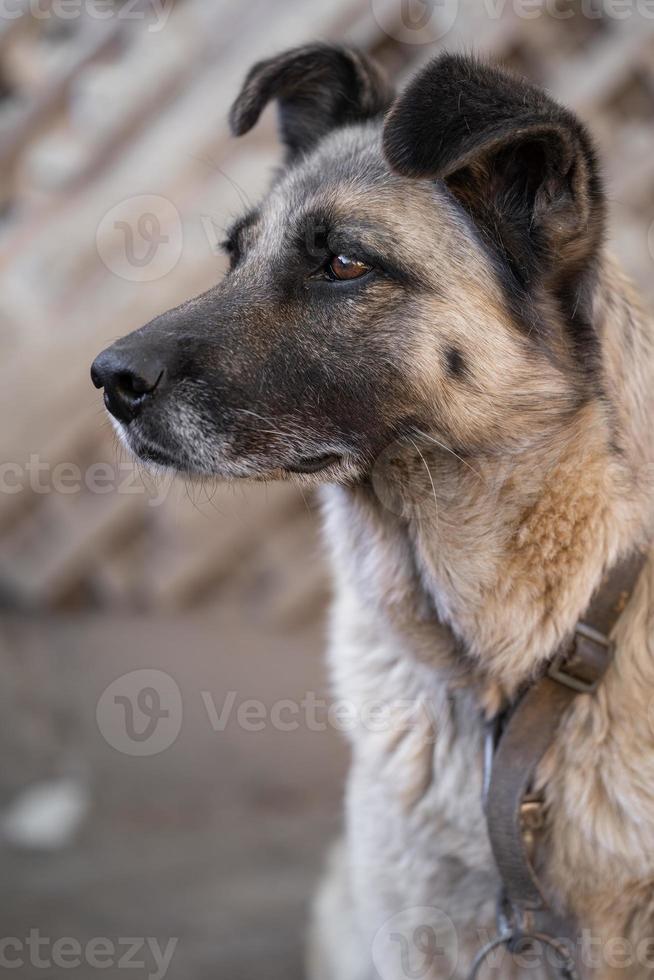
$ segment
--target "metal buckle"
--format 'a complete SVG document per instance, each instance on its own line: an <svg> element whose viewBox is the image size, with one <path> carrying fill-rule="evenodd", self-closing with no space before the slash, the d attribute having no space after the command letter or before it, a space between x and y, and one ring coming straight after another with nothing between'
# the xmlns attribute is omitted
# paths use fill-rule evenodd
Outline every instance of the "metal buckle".
<svg viewBox="0 0 654 980"><path fill-rule="evenodd" d="M520 823L524 847L529 860L533 862L538 836L545 824L545 801L543 793L535 794L526 795L520 806Z"/></svg>
<svg viewBox="0 0 654 980"><path fill-rule="evenodd" d="M602 678L601 675L591 681L587 681L580 677L576 676L567 669L574 658L578 635L598 645L606 651L611 651L613 647L612 643L605 635L583 623L579 623L576 628L573 643L571 650L562 650L555 657L547 671L547 676L578 693L591 694L596 691Z"/></svg>

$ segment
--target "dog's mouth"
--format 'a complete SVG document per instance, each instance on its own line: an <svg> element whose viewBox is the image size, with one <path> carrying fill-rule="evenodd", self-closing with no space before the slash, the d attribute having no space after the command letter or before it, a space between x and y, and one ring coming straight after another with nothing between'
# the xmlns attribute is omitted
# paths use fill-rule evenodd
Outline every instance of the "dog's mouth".
<svg viewBox="0 0 654 980"><path fill-rule="evenodd" d="M133 453L144 462L154 464L161 467L178 471L182 471L186 468L176 455L156 446L149 444L141 444L137 446L130 442L130 448Z"/></svg>
<svg viewBox="0 0 654 980"><path fill-rule="evenodd" d="M343 458L337 454L329 453L324 455L307 457L295 463L285 465L281 467L290 473L299 474L315 474L327 469L332 466L339 464Z"/></svg>
<svg viewBox="0 0 654 980"><path fill-rule="evenodd" d="M123 442L136 457L149 464L189 475L239 477L257 480L266 479L275 474L279 478L284 474L301 476L306 475L316 475L345 464L345 458L341 453L327 452L317 455L299 455L292 460L274 459L267 461L244 458L240 459L224 460L225 467L218 465L215 473L211 473L187 455L179 453L176 448L166 447L159 439L155 441L121 425L116 425L119 436Z"/></svg>

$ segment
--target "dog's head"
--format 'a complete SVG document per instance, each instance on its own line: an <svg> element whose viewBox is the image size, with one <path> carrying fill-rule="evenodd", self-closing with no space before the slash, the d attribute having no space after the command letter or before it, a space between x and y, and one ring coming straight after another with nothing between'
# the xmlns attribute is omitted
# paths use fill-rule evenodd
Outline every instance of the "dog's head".
<svg viewBox="0 0 654 980"><path fill-rule="evenodd" d="M266 198L233 226L226 243L232 268L217 286L161 316L100 354L91 373L129 446L144 459L196 474L254 478L310 473L313 481L350 481L363 478L382 448L399 437L427 431L458 452L502 451L539 437L573 413L595 388L598 340L592 322L593 290L603 225L603 204L592 147L580 122L539 90L509 74L462 57L443 56L425 67L396 101L376 67L349 49L310 45L253 67L231 111L231 126L237 136L253 127L267 102L277 99L287 160Z"/></svg>

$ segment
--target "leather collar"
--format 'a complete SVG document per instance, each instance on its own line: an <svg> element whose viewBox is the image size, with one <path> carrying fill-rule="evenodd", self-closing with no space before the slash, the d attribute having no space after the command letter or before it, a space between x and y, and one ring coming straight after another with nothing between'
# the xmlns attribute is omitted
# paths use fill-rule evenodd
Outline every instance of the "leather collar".
<svg viewBox="0 0 654 980"><path fill-rule="evenodd" d="M649 556L638 551L622 561L607 575L571 638L562 645L540 677L524 690L513 705L489 725L485 757L484 800L489 838L502 884L498 908L498 937L479 953L469 978L475 980L486 957L501 944L513 949L521 943L543 943L557 950L560 963L560 976L573 980L578 976L573 950L576 946L577 928L570 915L557 915L549 907L542 884L533 868L531 852L536 835L544 823L544 800L531 792L537 768L555 739L558 727L567 711L578 697L593 695L613 660L615 650L611 635L637 584Z"/></svg>

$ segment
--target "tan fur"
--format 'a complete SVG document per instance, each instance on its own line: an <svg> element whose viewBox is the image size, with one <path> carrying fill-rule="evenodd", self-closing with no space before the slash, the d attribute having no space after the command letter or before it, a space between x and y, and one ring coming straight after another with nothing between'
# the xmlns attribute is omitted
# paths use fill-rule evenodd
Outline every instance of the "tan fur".
<svg viewBox="0 0 654 980"><path fill-rule="evenodd" d="M331 488L325 494L326 531L332 550L337 585L330 658L336 693L358 704L404 700L430 705L408 731L372 732L362 725L352 736L353 766L349 781L345 840L322 896L312 941L313 977L320 980L374 980L373 950L398 912L430 906L448 914L460 940L456 969L435 962L425 978L465 977L482 938L492 935L497 876L489 849L480 802L482 716L531 676L582 614L605 569L633 546L649 545L652 522L652 438L654 361L651 348L651 327L611 260L605 260L595 316L603 338L605 395L573 413L551 404L549 424L505 418L516 437L510 451L460 459L429 439L393 447L388 492L384 493L384 460L375 482L376 490ZM584 975L595 980L640 980L653 975L654 966L636 960L654 935L654 569L651 563L619 624L616 661L596 697L581 696L566 718L538 776L547 798L548 827L539 853L553 905L571 907L591 941ZM505 957L497 977L541 977L538 969L516 969ZM405 976L390 958L383 968L383 980ZM341 960L335 935L347 936L348 957ZM500 358L497 376L510 374L512 367ZM402 470L401 493L392 479ZM631 959L618 944L628 941ZM322 942L326 922L332 939Z"/></svg>

